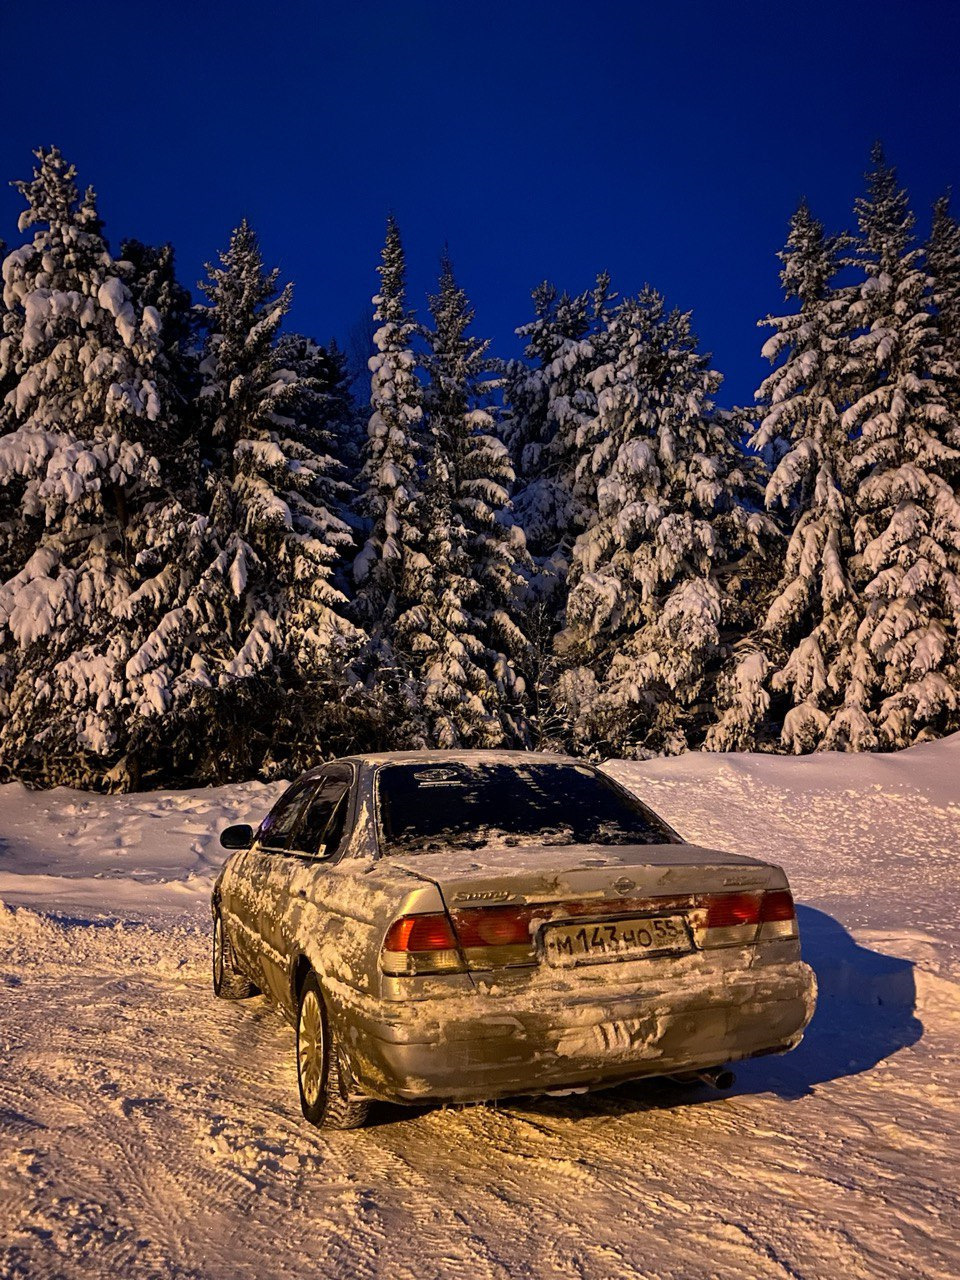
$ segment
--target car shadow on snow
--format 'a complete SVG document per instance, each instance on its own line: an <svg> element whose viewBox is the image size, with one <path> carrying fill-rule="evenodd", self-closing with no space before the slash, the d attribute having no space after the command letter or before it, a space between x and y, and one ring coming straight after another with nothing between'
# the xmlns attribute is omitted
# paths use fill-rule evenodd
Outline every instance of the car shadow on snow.
<svg viewBox="0 0 960 1280"><path fill-rule="evenodd" d="M747 1061L736 1067L740 1092L773 1091L784 1097L802 1096L815 1085L866 1071L899 1050L920 1041L924 1026L915 1015L916 987L913 962L859 945L838 921L823 911L799 905L797 909L804 958L818 976L817 1008L800 1046L788 1055Z"/></svg>
<svg viewBox="0 0 960 1280"><path fill-rule="evenodd" d="M653 1110L713 1101L722 1096L772 1093L786 1100L803 1097L819 1084L867 1071L897 1051L920 1040L924 1027L915 1015L916 989L912 962L863 947L829 914L809 907L797 906L804 960L814 969L819 985L817 1008L800 1047L786 1055L772 1055L731 1064L737 1082L729 1093L722 1095L705 1085L685 1085L663 1078L636 1081L610 1090L562 1099L516 1100L515 1105L561 1112L571 1119L627 1110Z"/></svg>

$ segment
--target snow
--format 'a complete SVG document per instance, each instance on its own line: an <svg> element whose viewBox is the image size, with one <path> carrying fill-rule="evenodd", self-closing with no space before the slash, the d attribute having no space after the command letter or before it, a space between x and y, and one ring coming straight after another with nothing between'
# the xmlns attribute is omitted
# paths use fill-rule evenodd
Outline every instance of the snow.
<svg viewBox="0 0 960 1280"><path fill-rule="evenodd" d="M226 855L219 844L218 833L224 827L243 820L258 824L285 786L252 782L221 788L105 796L63 788L34 793L18 782L0 785L0 899L9 904L27 903L47 911L95 908L99 912L139 913L169 906L198 913L207 912L212 883Z"/></svg>
<svg viewBox="0 0 960 1280"><path fill-rule="evenodd" d="M262 999L223 1005L209 991L207 894L222 857L215 833L230 821L258 821L283 784L105 797L64 789L34 794L14 783L0 791L0 985L0 1274L36 1277L174 1276L463 1277L711 1278L953 1278L960 1272L955 1154L960 1132L960 946L955 940L960 891L955 869L960 830L960 735L891 755L820 754L801 758L699 754L608 765L691 841L783 864L798 897L805 957L819 974L820 1008L796 1053L737 1065L737 1085L727 1096L655 1081L603 1093L458 1109L379 1108L373 1127L348 1134L311 1130L298 1115L291 1031Z"/></svg>

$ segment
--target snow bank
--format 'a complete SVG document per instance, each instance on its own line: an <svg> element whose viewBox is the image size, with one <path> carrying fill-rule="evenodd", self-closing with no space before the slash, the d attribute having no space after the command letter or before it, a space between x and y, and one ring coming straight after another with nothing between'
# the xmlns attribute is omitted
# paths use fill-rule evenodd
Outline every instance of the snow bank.
<svg viewBox="0 0 960 1280"><path fill-rule="evenodd" d="M150 912L166 907L182 911L208 902L211 886L226 854L217 840L220 830L236 821L258 823L286 785L253 782L217 788L107 796L61 788L36 793L17 783L0 785L0 899L51 909Z"/></svg>

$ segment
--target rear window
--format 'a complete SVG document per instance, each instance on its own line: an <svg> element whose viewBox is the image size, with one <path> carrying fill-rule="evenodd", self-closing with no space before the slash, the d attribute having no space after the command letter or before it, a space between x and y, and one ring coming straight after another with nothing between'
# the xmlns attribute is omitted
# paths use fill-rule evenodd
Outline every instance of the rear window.
<svg viewBox="0 0 960 1280"><path fill-rule="evenodd" d="M390 765L378 770L379 815L386 853L432 852L448 848L479 848L492 845L561 845L586 844L619 845L677 842L678 838L651 810L602 775L585 766L554 764L456 763L438 765Z"/></svg>

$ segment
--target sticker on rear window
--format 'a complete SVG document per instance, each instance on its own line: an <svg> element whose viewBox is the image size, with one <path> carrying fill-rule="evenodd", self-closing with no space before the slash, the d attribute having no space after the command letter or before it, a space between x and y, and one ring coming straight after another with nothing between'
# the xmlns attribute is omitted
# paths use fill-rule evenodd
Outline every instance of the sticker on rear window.
<svg viewBox="0 0 960 1280"><path fill-rule="evenodd" d="M413 777L420 787L452 786L462 785L463 780L457 772L448 768L437 768L414 772Z"/></svg>

